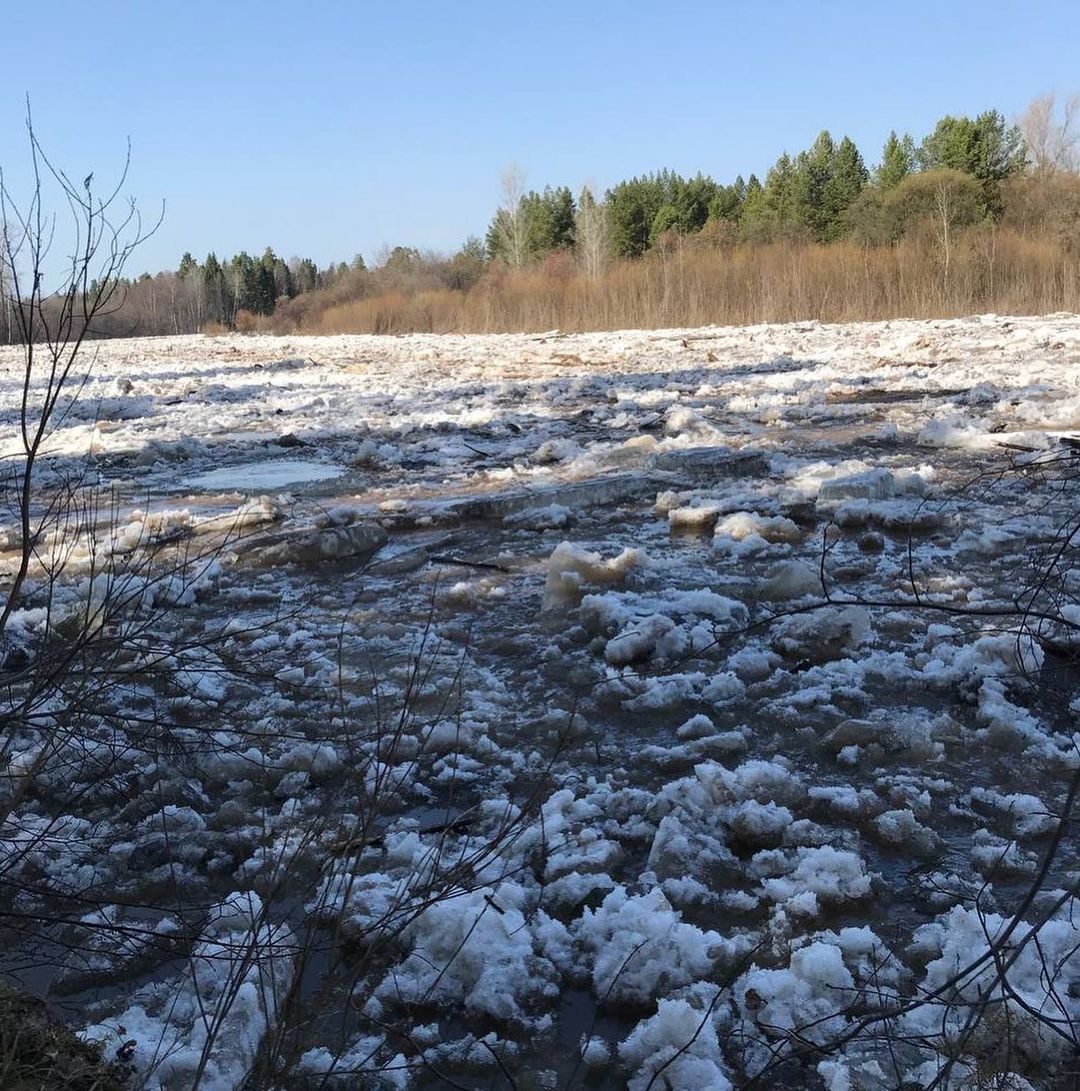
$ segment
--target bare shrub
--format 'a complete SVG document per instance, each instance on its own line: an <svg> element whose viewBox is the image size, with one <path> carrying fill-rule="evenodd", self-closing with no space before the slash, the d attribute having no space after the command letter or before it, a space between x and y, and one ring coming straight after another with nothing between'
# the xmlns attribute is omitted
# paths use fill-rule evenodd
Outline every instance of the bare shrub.
<svg viewBox="0 0 1080 1091"><path fill-rule="evenodd" d="M351 671L344 658L355 653L342 625L336 676L316 687L279 674L282 662L248 649L273 625L291 626L304 606L269 610L267 622L240 623L201 605L213 595L248 519L274 518L260 509L189 523L132 510L128 498L92 486L93 452L66 451L55 442L88 377L86 340L121 291L122 266L144 236L134 207L74 185L47 160L30 130L36 181L27 206L0 189L8 231L4 265L21 344L12 353L23 381L16 450L1 464L0 491L9 520L0 528L6 570L0 607L0 934L6 975L19 982L100 983L130 972L138 981L126 1010L83 1020L92 1045L80 1045L44 1019L38 1002L0 987L0 1081L9 1086L200 1088L240 1074L254 1087L298 1086L312 1081L299 1063L312 1048L332 1056L331 1072L359 1027L377 1044L366 1058L348 1060L354 1078L371 1079L390 1069L412 1024L393 1016L382 1026L349 1000L406 950L409 926L439 906L473 898L479 916L498 913L498 884L538 865L545 839L532 835L540 805L550 794L559 740L549 758L517 772L521 789L497 805L457 779L462 685L432 691L431 674L449 655L425 628L412 655L387 684L378 665ZM205 769L210 779L234 768L250 788L236 819L243 874L224 897L193 866L202 818L188 803L201 797ZM367 902L389 827L410 808L409 785L439 760L450 772L424 800L443 814L416 829L419 859L382 883L378 905ZM50 181L73 216L76 256L56 273L48 256ZM336 774L312 789L320 806L282 806L274 792L300 763L326 761ZM249 708L265 693L286 708L299 694L320 713L270 725ZM399 299L408 321L433 323L444 289ZM389 330L399 319L385 305L371 319ZM111 864L118 851L132 853L126 868ZM433 970L435 985L457 956ZM142 832L118 846L117 831Z"/></svg>
<svg viewBox="0 0 1080 1091"><path fill-rule="evenodd" d="M487 332L685 327L713 324L747 324L815 319L828 322L943 317L985 312L1031 314L1080 309L1080 270L1074 257L1075 234L1068 202L1043 204L1041 197L1014 204L1003 225L993 229L971 222L969 206L947 186L936 195L932 187L904 209L909 233L895 244L868 246L849 241L827 245L790 242L736 245L724 229L678 239L638 260L613 263L597 278L571 268L566 255L516 271L496 262L469 291L441 288L410 294L402 291L378 292L365 298L326 306L315 294L305 301L301 327L274 320L279 333L295 327L313 333ZM1072 179L1061 176L1053 182L1071 193Z"/></svg>

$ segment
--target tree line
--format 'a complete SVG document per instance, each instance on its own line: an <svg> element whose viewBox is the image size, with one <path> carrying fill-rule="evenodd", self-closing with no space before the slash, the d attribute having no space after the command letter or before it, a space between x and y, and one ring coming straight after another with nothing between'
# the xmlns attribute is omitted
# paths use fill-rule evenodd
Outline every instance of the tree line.
<svg viewBox="0 0 1080 1091"><path fill-rule="evenodd" d="M937 242L928 251L948 271L958 238L965 229L1022 223L1024 231L1044 230L1052 220L1059 236L1076 226L1077 190L1079 97L1062 102L1050 95L1034 100L1015 124L993 108L974 117L945 115L922 140L892 130L872 167L848 135L836 140L827 129L798 154L782 153L762 179L753 173L723 184L700 172L689 178L667 169L619 181L602 193L561 185L527 190L522 172L513 167L503 175L501 200L483 238L471 237L450 256L399 245L384 252L370 269L361 256L320 269L310 258L282 259L268 247L259 258L243 252L221 260L212 252L201 262L185 252L177 269L126 281L123 306L98 322L100 335L190 332L205 329L309 329L318 315L364 299L468 292L480 284L547 265L595 280L614 267L684 246L830 245L845 242L885 248L930 230ZM0 340L10 340L11 323L0 314Z"/></svg>
<svg viewBox="0 0 1080 1091"><path fill-rule="evenodd" d="M809 148L793 156L783 152L762 181L754 173L724 185L701 173L689 179L667 169L622 181L609 188L599 203L587 187L575 201L568 186L520 193L520 177L512 172L504 181L504 201L493 218L486 237L489 257L519 268L558 250L573 250L590 239L578 237L603 230L606 254L612 259L638 258L675 236L689 236L707 229L732 240L758 242L792 239L828 243L851 237L874 243L895 240L932 206L938 189L946 186L964 222L1002 216L1002 183L1027 167L1031 158L1020 125L1010 125L997 110L988 110L975 118L945 116L918 145L909 134L889 133L876 168L871 172L854 142L846 135L838 141L825 129Z"/></svg>

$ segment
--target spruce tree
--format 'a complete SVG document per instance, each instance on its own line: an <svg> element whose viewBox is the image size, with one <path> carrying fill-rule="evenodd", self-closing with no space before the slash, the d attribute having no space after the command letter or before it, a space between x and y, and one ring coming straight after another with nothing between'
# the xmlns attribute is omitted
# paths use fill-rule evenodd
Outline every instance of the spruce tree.
<svg viewBox="0 0 1080 1091"><path fill-rule="evenodd" d="M999 215L1001 210L1000 185L1007 177L1023 168L1026 162L1026 152L1021 135L1016 126L1008 126L1003 116L996 110L989 110L975 118L946 116L939 121L934 130L924 141L919 151L919 159L927 170L947 169L969 174L977 180L982 190L984 211L989 215Z"/></svg>
<svg viewBox="0 0 1080 1091"><path fill-rule="evenodd" d="M543 193L530 192L522 199L522 210L525 220L526 245L527 257L531 260L537 260L554 251L572 249L574 245L576 221L576 208L572 194L568 187L551 188L547 186Z"/></svg>
<svg viewBox="0 0 1080 1091"><path fill-rule="evenodd" d="M202 269L203 284L208 312L208 316L211 321L217 321L231 328L235 312L234 296L227 281L224 270L215 253L210 252L203 264Z"/></svg>
<svg viewBox="0 0 1080 1091"><path fill-rule="evenodd" d="M649 244L650 248L656 245L662 236L671 231L679 231L679 210L672 204L663 204L658 210L650 227Z"/></svg>
<svg viewBox="0 0 1080 1091"><path fill-rule="evenodd" d="M810 149L799 154L795 162L791 190L791 203L785 223L786 228L807 228L814 239L822 241L826 238L831 222L830 212L826 206L825 192L833 173L836 148L829 132L823 129Z"/></svg>
<svg viewBox="0 0 1080 1091"><path fill-rule="evenodd" d="M253 314L258 313L258 292L257 275L254 261L244 250L230 258L229 267L229 279L236 310L243 310Z"/></svg>
<svg viewBox="0 0 1080 1091"><path fill-rule="evenodd" d="M884 192L894 189L913 170L915 165L915 151L913 139L907 133L901 138L892 130L884 145L881 162L874 174L874 180L877 187Z"/></svg>
<svg viewBox="0 0 1080 1091"><path fill-rule="evenodd" d="M255 313L269 315L273 313L278 296L288 294L287 269L271 248L267 246L256 269L256 279L255 302L257 309Z"/></svg>
<svg viewBox="0 0 1080 1091"><path fill-rule="evenodd" d="M652 226L660 207L669 201L671 174L665 171L657 175L635 178L619 183L607 191L605 202L607 208L611 245L614 254L623 257L640 257L649 247Z"/></svg>
<svg viewBox="0 0 1080 1091"><path fill-rule="evenodd" d="M576 224L577 210L575 200L569 187L564 186L556 189L549 200L552 238L555 249L573 249L576 237Z"/></svg>
<svg viewBox="0 0 1080 1091"><path fill-rule="evenodd" d="M708 220L713 221L724 220L738 222L747 191L747 185L740 175L732 185L720 185L709 203L708 214Z"/></svg>
<svg viewBox="0 0 1080 1091"><path fill-rule="evenodd" d="M792 233L799 223L800 189L796 168L790 156L785 151L767 174L762 196L762 215L759 222L758 235L765 238L773 238Z"/></svg>
<svg viewBox="0 0 1080 1091"><path fill-rule="evenodd" d="M678 186L672 203L677 213L676 227L683 234L690 234L701 230L709 218L711 202L717 197L720 187L710 178L699 173L692 179Z"/></svg>
<svg viewBox="0 0 1080 1091"><path fill-rule="evenodd" d="M867 184L868 174L863 159L853 141L845 136L836 148L832 159L830 176L823 189L821 214L822 236L823 241L834 241L847 233L845 214Z"/></svg>
<svg viewBox="0 0 1080 1091"><path fill-rule="evenodd" d="M756 175L752 173L747 181L745 193L739 209L739 225L740 235L744 238L751 239L763 237L768 232L764 188Z"/></svg>

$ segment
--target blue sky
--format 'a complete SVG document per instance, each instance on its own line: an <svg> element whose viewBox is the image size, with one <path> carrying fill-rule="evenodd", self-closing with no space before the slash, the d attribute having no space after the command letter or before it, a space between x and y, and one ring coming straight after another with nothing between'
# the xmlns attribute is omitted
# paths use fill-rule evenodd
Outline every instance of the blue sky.
<svg viewBox="0 0 1080 1091"><path fill-rule="evenodd" d="M499 174L511 161L524 168L528 185L609 183L663 166L729 181L738 171L763 173L782 150L798 151L824 127L852 137L872 164L890 127L923 135L943 113L974 113L993 106L1014 116L1038 93L1080 91L1080 3L951 3L747 2L578 3L306 1L50 0L46 3L4 5L4 60L0 70L0 162L16 187L21 182L23 97L30 93L40 140L79 180L93 167L100 182L117 166L129 135L134 149L130 191L148 208L165 198L166 222L136 258L139 268L175 267L181 253L277 250L281 255L308 254L321 263L398 244L451 249L471 233L482 234L499 195Z"/></svg>

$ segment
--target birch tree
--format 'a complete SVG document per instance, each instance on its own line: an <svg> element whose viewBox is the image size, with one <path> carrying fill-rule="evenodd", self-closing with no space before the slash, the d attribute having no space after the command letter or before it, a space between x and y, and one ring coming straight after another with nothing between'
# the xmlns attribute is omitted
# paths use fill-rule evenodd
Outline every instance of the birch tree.
<svg viewBox="0 0 1080 1091"><path fill-rule="evenodd" d="M527 256L527 226L523 203L525 192L525 173L517 164L512 164L504 170L501 180L501 203L496 215L493 227L494 256L502 257L512 268L519 269L524 266Z"/></svg>
<svg viewBox="0 0 1080 1091"><path fill-rule="evenodd" d="M1050 177L1059 172L1076 172L1080 166L1080 94L1074 94L1061 103L1059 112L1056 94L1051 92L1032 100L1018 124L1029 153L1032 173L1038 177Z"/></svg>
<svg viewBox="0 0 1080 1091"><path fill-rule="evenodd" d="M603 272L607 261L609 245L606 207L596 201L589 187L585 186L582 191L578 203L576 239L578 257L585 274L591 279L598 279Z"/></svg>

